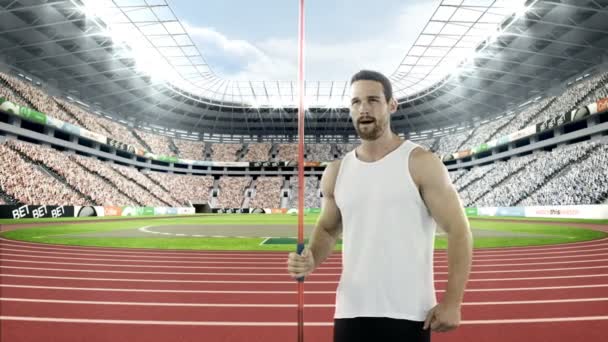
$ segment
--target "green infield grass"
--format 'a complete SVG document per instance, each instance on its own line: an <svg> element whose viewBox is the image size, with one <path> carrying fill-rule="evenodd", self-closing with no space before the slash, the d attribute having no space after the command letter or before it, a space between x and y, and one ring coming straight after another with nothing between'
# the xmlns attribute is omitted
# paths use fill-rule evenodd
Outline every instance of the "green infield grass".
<svg viewBox="0 0 608 342"><path fill-rule="evenodd" d="M280 244L263 244L265 238L160 237L69 237L64 235L73 234L114 231L139 228L144 226L208 224L219 225L293 225L293 236L297 235L297 216L283 215L257 215L221 214L219 215L193 216L174 218L149 219L145 218L125 221L89 222L85 219L80 219L82 223L46 226L5 231L0 236L10 239L43 243L88 246L142 248L171 249L216 250L279 251L293 251L295 247L294 243ZM471 220L471 226L475 229L546 235L542 237L518 236L500 237L477 237L474 241L475 248L543 245L593 240L608 237L607 233L594 230L548 224ZM444 249L448 245L445 236L436 236L436 249ZM305 217L305 224L314 224L319 214L310 214ZM340 250L342 245L337 245L335 250Z"/></svg>

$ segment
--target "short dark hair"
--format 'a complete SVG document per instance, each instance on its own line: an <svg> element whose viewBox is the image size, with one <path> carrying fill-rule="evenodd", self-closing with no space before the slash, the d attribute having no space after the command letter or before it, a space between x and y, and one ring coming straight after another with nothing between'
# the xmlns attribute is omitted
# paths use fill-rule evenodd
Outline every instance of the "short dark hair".
<svg viewBox="0 0 608 342"><path fill-rule="evenodd" d="M368 70L361 70L352 76L350 83L351 87L355 81L365 80L376 81L382 84L384 92L385 97L387 102L393 98L392 87L390 82L388 78L381 73L376 71Z"/></svg>

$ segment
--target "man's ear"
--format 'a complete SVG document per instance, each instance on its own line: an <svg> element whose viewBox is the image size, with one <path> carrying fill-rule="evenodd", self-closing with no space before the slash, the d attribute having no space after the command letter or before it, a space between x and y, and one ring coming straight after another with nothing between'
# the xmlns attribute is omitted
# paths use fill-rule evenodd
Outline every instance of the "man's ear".
<svg viewBox="0 0 608 342"><path fill-rule="evenodd" d="M392 114L396 112L398 105L395 99L393 98L392 97L389 101L389 113Z"/></svg>

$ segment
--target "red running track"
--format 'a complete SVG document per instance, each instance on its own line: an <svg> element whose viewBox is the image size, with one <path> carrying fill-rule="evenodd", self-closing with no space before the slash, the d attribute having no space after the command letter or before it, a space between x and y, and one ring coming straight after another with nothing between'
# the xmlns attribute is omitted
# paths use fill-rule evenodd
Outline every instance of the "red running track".
<svg viewBox="0 0 608 342"><path fill-rule="evenodd" d="M285 271L286 253L234 252L193 252L74 247L27 243L0 239L0 342L32 341L248 341L287 342L296 340L296 284ZM608 239L556 246L489 249L475 250L473 268L462 311L463 325L454 332L433 335L433 341L493 341L605 341L608 328ZM342 258L336 254L305 282L305 335L307 341L331 341L333 306ZM446 252L438 251L435 255L435 276L438 299L442 296L447 277Z"/></svg>

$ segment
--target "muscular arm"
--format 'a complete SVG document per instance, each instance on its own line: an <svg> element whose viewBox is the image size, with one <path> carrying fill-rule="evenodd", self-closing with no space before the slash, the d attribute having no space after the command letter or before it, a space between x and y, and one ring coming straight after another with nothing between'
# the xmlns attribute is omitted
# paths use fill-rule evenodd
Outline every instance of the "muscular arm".
<svg viewBox="0 0 608 342"><path fill-rule="evenodd" d="M335 201L334 194L335 182L341 161L337 161L330 164L325 170L321 180L321 188L323 193L322 210L311 236L308 248L311 252L315 263L314 267L317 268L332 252L338 238L342 231L341 215Z"/></svg>
<svg viewBox="0 0 608 342"><path fill-rule="evenodd" d="M448 240L448 279L447 288L442 301L447 306L459 308L462 302L465 287L469 277L472 255L472 238L468 221L458 194L452 183L446 168L440 160L433 153L420 149L412 151L412 174L418 186L423 199L432 216L440 227L446 232Z"/></svg>

